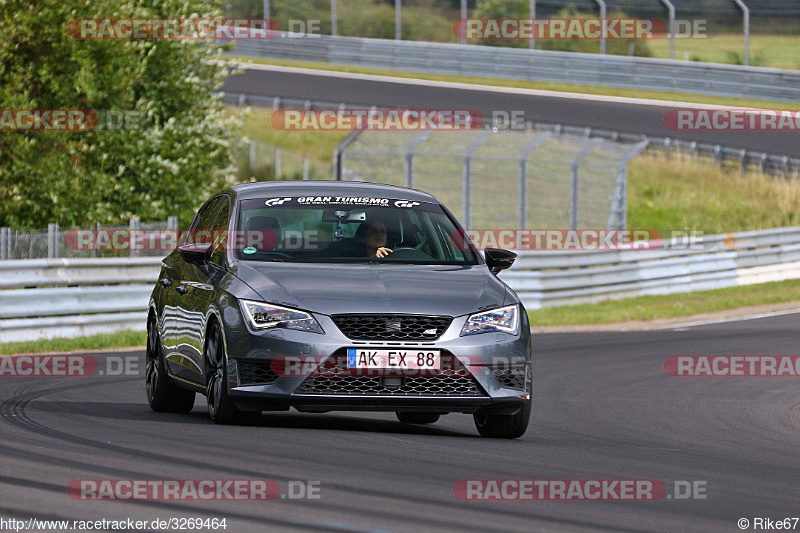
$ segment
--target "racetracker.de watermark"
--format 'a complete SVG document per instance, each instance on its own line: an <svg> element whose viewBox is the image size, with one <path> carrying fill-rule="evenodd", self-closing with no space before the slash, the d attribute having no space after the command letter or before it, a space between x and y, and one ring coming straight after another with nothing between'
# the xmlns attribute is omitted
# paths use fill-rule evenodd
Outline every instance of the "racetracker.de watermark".
<svg viewBox="0 0 800 533"><path fill-rule="evenodd" d="M606 40L647 40L660 39L668 36L667 25L662 19L654 18L641 19L633 18L603 18L587 17L583 18L475 18L458 19L453 26L454 35L460 39L476 40L601 40L604 36ZM674 26L675 38L706 38L708 34L708 21L703 19L676 20Z"/></svg>
<svg viewBox="0 0 800 533"><path fill-rule="evenodd" d="M80 479L71 481L67 487L67 493L73 500L104 501L207 501L215 500L228 501L269 501L278 499L301 500L321 500L321 481L311 481L289 480L283 483L270 479L184 479L180 480L158 479Z"/></svg>
<svg viewBox="0 0 800 533"><path fill-rule="evenodd" d="M800 111L752 109L671 109L664 115L664 124L670 129L676 131L800 131Z"/></svg>
<svg viewBox="0 0 800 533"><path fill-rule="evenodd" d="M125 110L51 109L0 109L0 131L41 131L80 132L104 130L133 130L142 129L147 115L142 111Z"/></svg>
<svg viewBox="0 0 800 533"><path fill-rule="evenodd" d="M639 501L707 499L707 482L703 480L688 481L684 480L675 480L670 488L662 480L650 479L473 479L456 481L452 491L458 499L468 501L516 501L520 500L543 501Z"/></svg>
<svg viewBox="0 0 800 533"><path fill-rule="evenodd" d="M298 130L321 130L325 131L344 130L393 130L398 131L407 130L411 131L432 130L470 130L483 128L484 117L479 111L458 109L368 109L308 110L285 109L275 111L271 117L271 123L276 129L293 131Z"/></svg>
<svg viewBox="0 0 800 533"><path fill-rule="evenodd" d="M679 377L800 377L800 356L717 355L713 356L703 355L699 356L671 356L664 361L664 369L668 375Z"/></svg>
<svg viewBox="0 0 800 533"><path fill-rule="evenodd" d="M168 18L164 19L146 18L89 18L70 20L67 24L67 33L71 38L79 40L222 40L232 39L241 40L269 40L280 36L278 22L272 19L230 18Z"/></svg>
<svg viewBox="0 0 800 533"><path fill-rule="evenodd" d="M142 372L139 358L135 355L125 356L111 356L95 357L90 355L68 354L55 354L53 355L0 355L0 378L7 377L80 377L103 376L140 376Z"/></svg>

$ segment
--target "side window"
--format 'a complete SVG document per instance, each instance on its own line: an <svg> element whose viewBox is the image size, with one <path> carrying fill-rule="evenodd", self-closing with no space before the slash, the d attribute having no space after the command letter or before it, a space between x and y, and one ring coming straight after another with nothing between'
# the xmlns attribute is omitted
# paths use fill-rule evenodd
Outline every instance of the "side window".
<svg viewBox="0 0 800 533"><path fill-rule="evenodd" d="M223 199L222 197L216 197L204 205L198 213L184 241L184 244L210 242L211 238L210 232L212 223L219 207Z"/></svg>
<svg viewBox="0 0 800 533"><path fill-rule="evenodd" d="M228 224L230 216L230 202L227 196L223 196L222 205L211 227L211 231L214 245L211 257L211 262L220 265L224 265L225 252L228 240Z"/></svg>

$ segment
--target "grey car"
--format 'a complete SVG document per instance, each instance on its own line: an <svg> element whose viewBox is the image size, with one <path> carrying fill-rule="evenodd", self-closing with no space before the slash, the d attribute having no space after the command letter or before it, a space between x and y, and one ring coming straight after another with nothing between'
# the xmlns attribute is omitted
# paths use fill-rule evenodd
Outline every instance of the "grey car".
<svg viewBox="0 0 800 533"><path fill-rule="evenodd" d="M518 438L526 432L531 409L532 379L530 335L527 312L515 293L496 276L514 263L515 253L497 249L478 251L446 207L430 194L417 190L386 185L335 181L283 181L232 186L211 197L200 209L175 250L162 261L160 274L149 302L146 380L147 399L154 412L190 412L197 392L205 395L212 421L230 424L267 411L296 409L307 413L337 410L394 411L402 423L430 424L446 413L472 413L478 432L485 437Z"/></svg>

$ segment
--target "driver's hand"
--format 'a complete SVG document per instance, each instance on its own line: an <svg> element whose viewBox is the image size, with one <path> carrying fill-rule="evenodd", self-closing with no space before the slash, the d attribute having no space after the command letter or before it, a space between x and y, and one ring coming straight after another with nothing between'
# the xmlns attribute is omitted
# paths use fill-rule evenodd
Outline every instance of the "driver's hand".
<svg viewBox="0 0 800 533"><path fill-rule="evenodd" d="M384 247L381 247L377 249L376 253L376 257L381 258L388 256L388 254L392 252L392 250L388 248Z"/></svg>

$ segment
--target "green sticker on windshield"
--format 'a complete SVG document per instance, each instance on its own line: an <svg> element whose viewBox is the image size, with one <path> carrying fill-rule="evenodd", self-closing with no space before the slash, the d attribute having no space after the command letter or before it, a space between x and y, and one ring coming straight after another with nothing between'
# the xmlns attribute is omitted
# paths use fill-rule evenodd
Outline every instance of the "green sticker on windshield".
<svg viewBox="0 0 800 533"><path fill-rule="evenodd" d="M255 251L257 251L255 247L247 247L243 249L243 253L246 254L252 254L257 252Z"/></svg>

